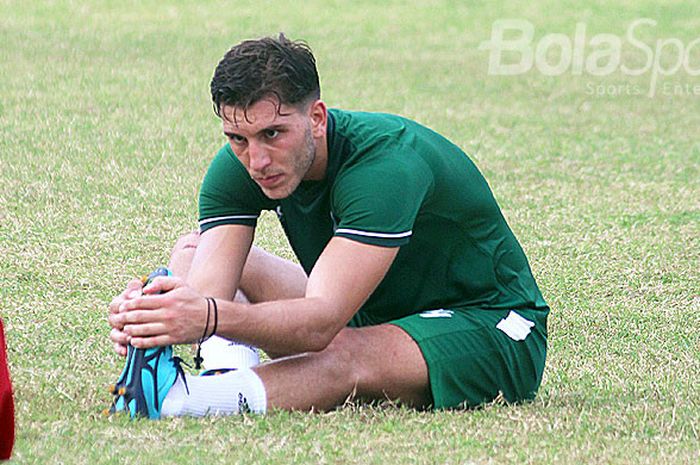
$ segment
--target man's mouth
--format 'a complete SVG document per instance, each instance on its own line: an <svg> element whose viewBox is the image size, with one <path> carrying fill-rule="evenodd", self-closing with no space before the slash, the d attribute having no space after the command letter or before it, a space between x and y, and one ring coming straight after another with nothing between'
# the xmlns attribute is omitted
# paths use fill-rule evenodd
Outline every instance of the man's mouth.
<svg viewBox="0 0 700 465"><path fill-rule="evenodd" d="M256 182L263 187L268 188L272 187L280 181L283 175L284 174L279 174L273 175L260 178L255 178Z"/></svg>

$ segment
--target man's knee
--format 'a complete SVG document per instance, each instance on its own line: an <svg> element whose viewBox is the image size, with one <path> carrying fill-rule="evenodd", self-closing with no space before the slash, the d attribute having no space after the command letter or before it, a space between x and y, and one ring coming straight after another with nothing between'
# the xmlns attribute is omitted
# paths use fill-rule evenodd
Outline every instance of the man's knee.
<svg viewBox="0 0 700 465"><path fill-rule="evenodd" d="M354 328L343 328L336 336L326 348L318 354L324 358L326 367L332 374L334 378L359 390L370 381L373 375L370 370L372 365L366 362L366 357L363 353L368 341L366 341L362 331Z"/></svg>
<svg viewBox="0 0 700 465"><path fill-rule="evenodd" d="M199 241L199 231L195 231L184 235L179 238L172 250L168 266L174 275L183 278L187 276L195 252Z"/></svg>
<svg viewBox="0 0 700 465"><path fill-rule="evenodd" d="M182 236L177 240L173 248L172 253L173 255L190 249L195 249L199 243L200 235L199 231L193 231Z"/></svg>
<svg viewBox="0 0 700 465"><path fill-rule="evenodd" d="M379 325L360 328L344 328L324 351L326 365L334 377L359 396L366 399L400 399L410 405L423 406L430 403L430 396L427 366L420 350L411 337L398 327L393 325Z"/></svg>
<svg viewBox="0 0 700 465"><path fill-rule="evenodd" d="M372 390L372 386L382 383L383 374L381 369L376 369L383 365L376 362L376 358L382 358L384 354L374 353L373 348L375 344L373 340L375 335L369 334L365 328L343 328L320 354L324 357L327 369L332 373L333 377L354 390L360 395Z"/></svg>

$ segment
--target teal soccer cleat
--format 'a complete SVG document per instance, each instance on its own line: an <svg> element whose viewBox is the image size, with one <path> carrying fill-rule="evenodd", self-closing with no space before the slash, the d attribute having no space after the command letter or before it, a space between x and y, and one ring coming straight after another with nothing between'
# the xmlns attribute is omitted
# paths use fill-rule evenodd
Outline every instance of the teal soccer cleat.
<svg viewBox="0 0 700 465"><path fill-rule="evenodd" d="M172 346L159 347L148 349L139 349L129 346L127 358L125 367L116 384L111 387L110 391L114 396L114 402L108 413L128 412L131 418L142 417L159 420L163 401L179 375L185 380L184 372L181 366L181 359L173 356Z"/></svg>
<svg viewBox="0 0 700 465"><path fill-rule="evenodd" d="M131 418L142 417L153 419L159 419L163 401L180 374L187 389L184 372L181 366L182 360L178 357L173 356L172 346L157 347L149 349L137 349L129 344L125 367L115 385L110 387L110 392L114 397L112 406L106 413L128 412ZM165 268L159 268L143 279L144 284L149 284L156 276L171 276L170 272Z"/></svg>

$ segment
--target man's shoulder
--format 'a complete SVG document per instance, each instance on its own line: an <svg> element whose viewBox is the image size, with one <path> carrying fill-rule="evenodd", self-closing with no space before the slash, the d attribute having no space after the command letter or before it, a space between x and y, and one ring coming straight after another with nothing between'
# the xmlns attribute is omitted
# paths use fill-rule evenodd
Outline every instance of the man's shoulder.
<svg viewBox="0 0 700 465"><path fill-rule="evenodd" d="M401 115L379 112L355 111L333 108L329 110L332 121L332 136L334 140L351 146L353 152L377 151L384 152L404 152L411 149L423 155L429 156L433 152L443 152L447 145L454 146L449 140L424 124Z"/></svg>
<svg viewBox="0 0 700 465"><path fill-rule="evenodd" d="M228 144L226 144L219 149L211 161L202 182L202 188L206 190L209 186L216 185L234 185L246 186L246 190L250 188L251 181L245 169L233 152Z"/></svg>
<svg viewBox="0 0 700 465"><path fill-rule="evenodd" d="M216 153L211 162L211 166L215 168L224 169L235 169L236 165L240 165L239 161L231 149L230 145L227 143L222 146Z"/></svg>
<svg viewBox="0 0 700 465"><path fill-rule="evenodd" d="M250 177L244 167L227 144L217 152L211 162L200 187L199 200L200 220L212 217L220 218L240 218L251 219L257 216L260 211L274 208L277 203L265 197L257 184Z"/></svg>
<svg viewBox="0 0 700 465"><path fill-rule="evenodd" d="M350 110L335 108L330 108L329 112L332 116L335 122L336 130L347 136L352 136L359 133L363 135L377 133L382 133L386 131L393 131L404 127L408 124L417 124L417 123L403 116L391 113Z"/></svg>

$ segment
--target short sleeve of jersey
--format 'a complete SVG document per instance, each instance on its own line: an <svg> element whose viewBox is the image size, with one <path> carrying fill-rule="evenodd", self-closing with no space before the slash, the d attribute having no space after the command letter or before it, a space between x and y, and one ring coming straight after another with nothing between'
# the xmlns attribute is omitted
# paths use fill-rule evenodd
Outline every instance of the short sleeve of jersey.
<svg viewBox="0 0 700 465"><path fill-rule="evenodd" d="M199 222L200 232L225 224L240 224L254 227L262 210L274 208L274 202L266 197L250 177L244 167L227 144L217 154L210 165L202 184L199 196Z"/></svg>
<svg viewBox="0 0 700 465"><path fill-rule="evenodd" d="M418 213L426 198L432 192L434 181L432 172L424 161L415 154L390 154L384 160L363 166L361 162L338 180L334 189L332 201L332 214L335 225L335 236L344 237L364 243L388 247L395 247L407 244L413 233L413 227ZM412 156L410 161L402 160L402 156Z"/></svg>

